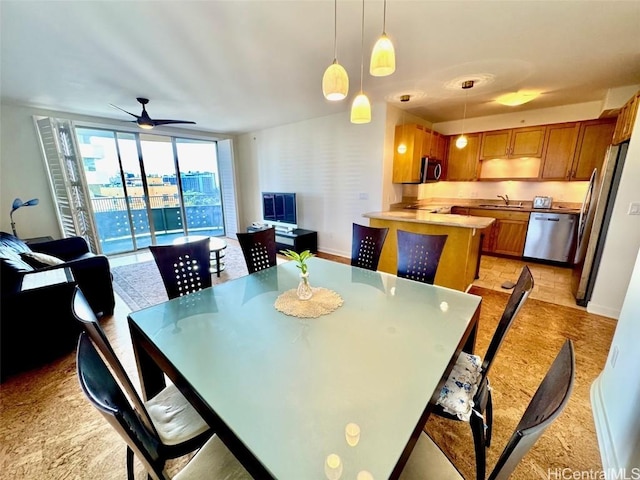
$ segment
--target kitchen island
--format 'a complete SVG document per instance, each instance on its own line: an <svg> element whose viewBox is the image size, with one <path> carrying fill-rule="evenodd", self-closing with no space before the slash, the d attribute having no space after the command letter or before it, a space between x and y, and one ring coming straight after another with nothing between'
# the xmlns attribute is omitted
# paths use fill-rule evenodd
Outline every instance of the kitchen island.
<svg viewBox="0 0 640 480"><path fill-rule="evenodd" d="M397 229L416 233L442 235L448 236L440 261L434 283L443 286L462 291L466 290L474 281L478 266L481 242L480 231L490 226L496 219L488 217L478 217L461 215L432 213L421 210L391 210L393 211L364 213L364 217L369 218L369 224L373 227L387 227L389 231L381 255L378 269L388 273L397 274Z"/></svg>

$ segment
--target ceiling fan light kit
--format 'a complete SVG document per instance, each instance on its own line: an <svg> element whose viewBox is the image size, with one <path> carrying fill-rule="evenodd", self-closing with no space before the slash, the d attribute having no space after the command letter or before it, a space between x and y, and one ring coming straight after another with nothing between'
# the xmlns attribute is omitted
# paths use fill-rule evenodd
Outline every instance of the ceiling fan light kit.
<svg viewBox="0 0 640 480"><path fill-rule="evenodd" d="M156 120L151 118L146 110L146 106L149 102L148 98L138 97L137 100L142 106L142 111L140 115L136 115L121 108L113 104L110 105L136 118L136 120L130 121L137 124L140 128L149 130L157 126L173 124L194 124L197 122L181 120L165 119Z"/></svg>

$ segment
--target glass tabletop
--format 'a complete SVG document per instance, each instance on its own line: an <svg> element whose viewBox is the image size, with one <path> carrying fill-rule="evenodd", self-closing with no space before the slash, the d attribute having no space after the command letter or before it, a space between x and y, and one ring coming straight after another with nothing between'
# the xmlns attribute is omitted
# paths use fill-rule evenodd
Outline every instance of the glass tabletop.
<svg viewBox="0 0 640 480"><path fill-rule="evenodd" d="M130 314L130 319L171 363L213 411L276 479L346 478L355 479L360 471L369 472L374 479L389 478L480 304L480 297L313 257L309 262L310 284L331 289L343 296L344 304L332 313L310 320L284 315L273 307L276 297L286 290L296 288L300 272L292 261L180 298Z"/></svg>

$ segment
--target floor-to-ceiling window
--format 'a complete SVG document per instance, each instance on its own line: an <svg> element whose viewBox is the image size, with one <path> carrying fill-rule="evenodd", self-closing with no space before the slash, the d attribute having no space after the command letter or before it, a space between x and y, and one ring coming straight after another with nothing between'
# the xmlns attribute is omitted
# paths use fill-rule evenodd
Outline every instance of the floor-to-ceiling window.
<svg viewBox="0 0 640 480"><path fill-rule="evenodd" d="M141 133L132 133L90 128L76 128L76 132L92 203L96 227L102 252L108 254L132 251L154 244L169 244L176 238L185 234L214 236L225 235L218 168L216 142Z"/></svg>

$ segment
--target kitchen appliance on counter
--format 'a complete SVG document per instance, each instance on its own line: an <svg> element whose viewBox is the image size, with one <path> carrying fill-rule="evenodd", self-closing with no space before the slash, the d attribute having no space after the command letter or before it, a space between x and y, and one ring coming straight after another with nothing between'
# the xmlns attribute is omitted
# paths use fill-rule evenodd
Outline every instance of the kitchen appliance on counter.
<svg viewBox="0 0 640 480"><path fill-rule="evenodd" d="M552 197L546 196L535 196L532 203L532 207L535 209L550 209L552 205Z"/></svg>
<svg viewBox="0 0 640 480"><path fill-rule="evenodd" d="M572 282L572 290L576 298L576 303L581 306L586 306L591 297L596 278L617 193L627 152L629 141L610 146L607 152L599 178L595 169L590 181L581 212L581 220L578 231L578 244L575 255Z"/></svg>
<svg viewBox="0 0 640 480"><path fill-rule="evenodd" d="M529 258L565 263L572 262L576 239L578 215L568 213L545 213L531 212L528 225L523 256Z"/></svg>

